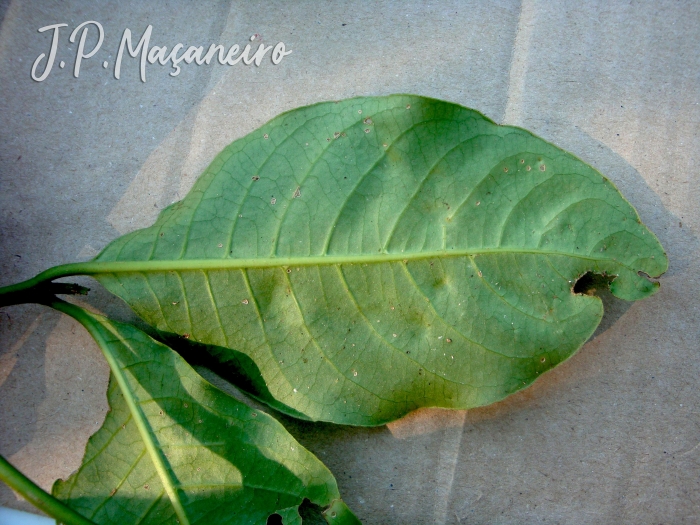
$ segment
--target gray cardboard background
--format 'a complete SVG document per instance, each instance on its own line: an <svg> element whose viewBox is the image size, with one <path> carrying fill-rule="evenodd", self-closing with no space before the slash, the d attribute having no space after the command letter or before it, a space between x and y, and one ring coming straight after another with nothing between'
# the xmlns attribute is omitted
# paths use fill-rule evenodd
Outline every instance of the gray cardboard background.
<svg viewBox="0 0 700 525"><path fill-rule="evenodd" d="M579 353L526 390L490 407L468 411L421 410L383 428L363 429L282 420L289 430L334 472L344 499L366 524L555 523L700 524L700 390L698 262L700 122L700 3L692 1L547 2L531 0L425 2L143 2L12 1L0 3L0 285L11 284L55 265L90 258L117 235L151 223L161 208L184 196L198 174L223 147L283 111L322 100L403 92L438 97L478 109L498 122L521 125L590 162L615 183L666 248L671 265L656 296L632 305L605 297L607 312L601 327ZM76 323L38 306L18 306L0 310L0 453L48 490L55 478L68 476L79 464L86 440L104 419L108 370L95 344ZM146 84L139 81L137 60L125 58L120 81L111 69L122 32L127 26L138 37L149 23L154 25L152 45L244 44L256 32L267 45L282 41L294 51L277 66L187 66L173 79L164 66L148 66ZM96 56L84 62L78 80L71 75L76 46L68 43L69 31L88 19L102 23L106 40ZM32 60L47 50L50 36L37 28L64 21L58 59L68 63L40 84L29 79ZM97 309L123 318L130 313L98 290L87 299ZM6 486L0 484L0 505L29 510Z"/></svg>

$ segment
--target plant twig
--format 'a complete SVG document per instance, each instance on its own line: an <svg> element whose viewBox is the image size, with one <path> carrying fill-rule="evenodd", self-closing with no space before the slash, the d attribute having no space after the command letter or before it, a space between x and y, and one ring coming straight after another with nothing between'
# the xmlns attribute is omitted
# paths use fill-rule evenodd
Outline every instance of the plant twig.
<svg viewBox="0 0 700 525"><path fill-rule="evenodd" d="M74 283L57 283L45 281L40 281L30 286L11 286L0 289L0 307L19 304L32 303L47 304L53 300L55 295L87 295L89 288L84 287ZM22 285L28 282L18 283Z"/></svg>
<svg viewBox="0 0 700 525"><path fill-rule="evenodd" d="M42 489L13 466L2 456L0 456L0 479L36 507L54 518L60 523L67 525L96 525L94 522L84 517Z"/></svg>

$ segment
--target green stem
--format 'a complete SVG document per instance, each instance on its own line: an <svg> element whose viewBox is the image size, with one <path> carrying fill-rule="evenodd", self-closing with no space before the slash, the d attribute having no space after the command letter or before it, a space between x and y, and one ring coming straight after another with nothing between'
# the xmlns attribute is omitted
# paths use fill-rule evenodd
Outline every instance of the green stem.
<svg viewBox="0 0 700 525"><path fill-rule="evenodd" d="M14 490L18 492L28 501L36 507L65 525L96 525L94 522L84 517L49 494L34 483L8 462L4 457L0 456L0 479Z"/></svg>
<svg viewBox="0 0 700 525"><path fill-rule="evenodd" d="M57 294L64 295L73 295L77 294L86 295L89 289L73 283L58 283L43 281L23 289L16 289L12 286L6 288L0 289L0 307L18 304L33 303L44 304L53 300Z"/></svg>
<svg viewBox="0 0 700 525"><path fill-rule="evenodd" d="M10 304L16 304L30 302L34 302L30 300L21 300L22 294L33 294L32 290L36 290L40 289L47 283L58 278L85 274L81 269L84 263L74 263L53 267L44 271L32 278L22 282L0 288L0 306L6 306ZM62 292L53 292L57 294Z"/></svg>

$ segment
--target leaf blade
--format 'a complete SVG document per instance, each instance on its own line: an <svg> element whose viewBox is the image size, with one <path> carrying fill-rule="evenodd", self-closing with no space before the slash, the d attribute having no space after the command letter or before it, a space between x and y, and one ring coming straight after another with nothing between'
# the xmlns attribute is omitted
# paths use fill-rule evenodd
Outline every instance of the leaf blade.
<svg viewBox="0 0 700 525"><path fill-rule="evenodd" d="M269 515L280 510L302 522L296 509L305 497L318 505L330 507L339 497L333 477L319 461L299 444L272 418L229 397L202 379L176 354L134 327L114 322L65 303L55 303L54 307L73 316L87 327L103 349L113 371L108 394L111 409L101 429L90 438L83 465L69 480L56 482L53 493L99 523L156 523L177 518L180 523L265 523Z"/></svg>
<svg viewBox="0 0 700 525"><path fill-rule="evenodd" d="M184 200L165 210L154 226L126 236L109 245L95 261L140 261L140 275L127 269L130 262L112 275L100 274L99 279L159 330L182 335L219 349L230 348L252 357L275 400L311 418L367 426L392 420L419 406L470 407L493 402L534 381L540 374L573 354L594 331L603 313L599 300L572 294L574 280L589 271L618 275L610 291L630 301L653 294L658 285L637 274L660 275L668 266L662 247L611 183L582 161L521 129L497 125L473 110L436 100L410 96L390 96L323 103L286 113L222 151Z"/></svg>

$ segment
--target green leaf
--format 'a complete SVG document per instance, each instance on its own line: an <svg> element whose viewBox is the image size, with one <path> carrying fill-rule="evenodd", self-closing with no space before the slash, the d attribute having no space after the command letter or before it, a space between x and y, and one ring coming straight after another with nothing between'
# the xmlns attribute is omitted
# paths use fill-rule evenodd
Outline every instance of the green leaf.
<svg viewBox="0 0 700 525"><path fill-rule="evenodd" d="M269 515L277 512L286 524L302 524L298 508L305 498L315 505L328 508L327 522L354 524L359 523L341 500L333 476L319 460L295 441L276 420L235 400L204 380L177 354L131 325L122 324L59 301L51 305L79 320L97 341L112 369L107 398L111 408L102 427L90 438L81 468L66 481L59 481L54 485L53 494L100 525L153 523L208 524L265 524Z"/></svg>
<svg viewBox="0 0 700 525"><path fill-rule="evenodd" d="M491 403L528 385L544 372L572 355L592 335L604 312L599 298L572 292L575 281L588 272L614 276L610 289L615 296L632 301L651 295L659 285L646 277L660 275L667 269L667 257L655 236L642 224L636 212L607 179L575 157L522 129L497 125L474 110L428 98L400 95L323 103L287 112L227 147L205 171L185 199L164 210L154 225L114 240L94 261L81 267L130 304L140 316L160 330L203 342L223 365L246 356L255 364L252 381L268 388L258 395L278 408L313 419L360 425L378 425L422 406L468 408Z"/></svg>

